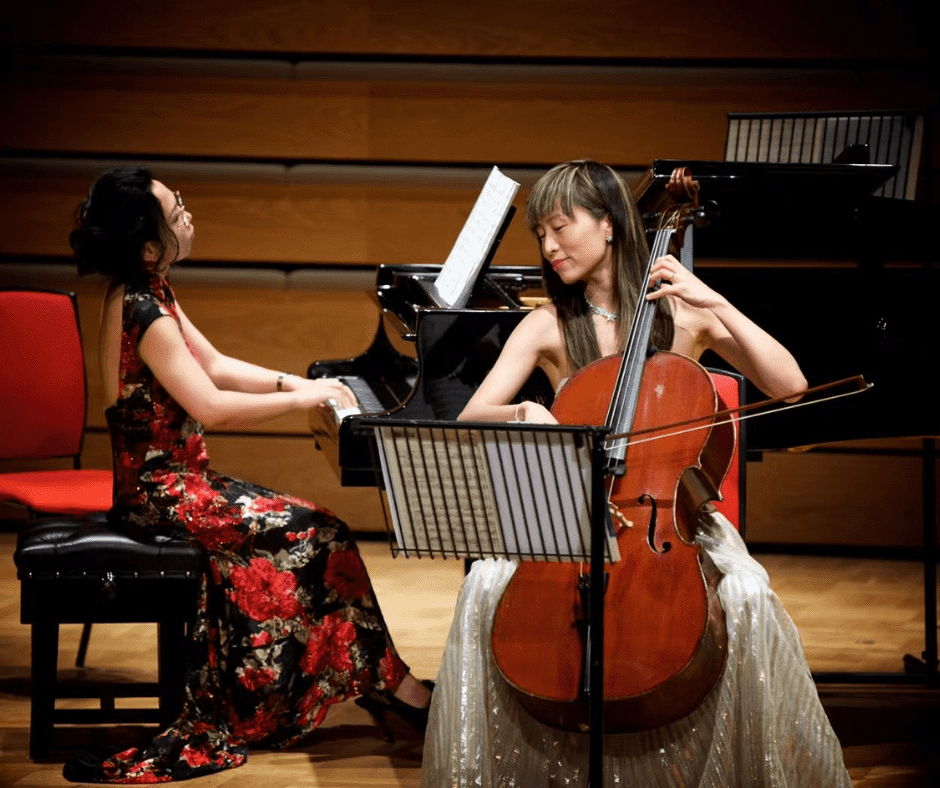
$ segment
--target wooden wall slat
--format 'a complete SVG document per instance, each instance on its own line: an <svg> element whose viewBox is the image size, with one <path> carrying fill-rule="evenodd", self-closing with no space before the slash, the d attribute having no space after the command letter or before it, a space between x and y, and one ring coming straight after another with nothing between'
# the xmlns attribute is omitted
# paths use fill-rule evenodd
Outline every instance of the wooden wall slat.
<svg viewBox="0 0 940 788"><path fill-rule="evenodd" d="M18 86L8 85L1 90L8 117L17 117L17 123L5 124L0 132L0 147L118 153L155 151L168 155L204 156L365 159L369 157L368 123L369 112L366 88L359 86L235 78L197 78L133 75L100 79L92 74L61 80L53 75L42 81L24 77Z"/></svg>
<svg viewBox="0 0 940 788"><path fill-rule="evenodd" d="M436 55L441 56L668 58L730 58L911 57L912 50L926 53L926 43L913 24L915 8L901 3L857 3L852 0L796 0L774 5L745 4L735 0L672 3L667 9L637 0L602 0L573 7L568 0L479 0L473 3L445 3L435 0L389 3L385 0L271 0L234 6L226 0L165 0L159 3L129 3L124 0L79 0L68 3L40 0L11 7L10 38L21 42L133 47L174 47L188 49Z"/></svg>
<svg viewBox="0 0 940 788"><path fill-rule="evenodd" d="M484 180L475 189L447 188L400 188L219 183L206 184L180 177L166 180L170 187L181 191L194 218L195 238L191 260L236 261L311 264L443 263L470 212ZM87 192L91 177L40 178L3 175L0 171L0 255L71 255L67 235L73 224L76 207ZM534 263L535 248L520 216L513 222L497 255L499 263ZM517 197L516 204L523 205L524 197ZM154 177L161 178L158 167Z"/></svg>
<svg viewBox="0 0 940 788"><path fill-rule="evenodd" d="M729 112L831 111L925 106L935 97L922 85L910 84L883 72L852 73L838 70L670 69L472 69L453 79L450 71L435 79L433 66L384 79L373 73L345 79L339 66L328 71L337 76L293 79L201 74L198 62L182 61L182 73L163 73L160 60L135 64L131 71L87 70L61 74L54 59L40 69L14 70L0 89L5 114L16 121L0 126L0 147L13 150L82 151L91 154L137 154L151 152L171 156L265 159L549 164L584 155L622 166L646 166L655 158L722 159Z"/></svg>
<svg viewBox="0 0 940 788"><path fill-rule="evenodd" d="M921 459L916 456L851 455L779 452L765 454L762 463L748 463L747 539L751 542L825 544L923 546L922 484ZM918 438L867 442L876 449L892 448L917 452L920 447ZM857 442L851 448L860 448Z"/></svg>

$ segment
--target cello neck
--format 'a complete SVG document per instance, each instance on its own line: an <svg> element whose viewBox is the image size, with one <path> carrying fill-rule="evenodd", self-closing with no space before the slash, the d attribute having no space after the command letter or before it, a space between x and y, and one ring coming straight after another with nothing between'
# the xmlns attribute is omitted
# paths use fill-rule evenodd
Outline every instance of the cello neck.
<svg viewBox="0 0 940 788"><path fill-rule="evenodd" d="M629 433L633 426L644 366L648 351L657 304L645 298L645 285L648 281L655 260L667 253L674 228L662 227L657 231L642 282L640 300L636 307L620 370L611 400L605 424L613 434ZM612 443L606 450L607 473L623 475L627 441L622 439ZM653 289L660 285L656 282Z"/></svg>

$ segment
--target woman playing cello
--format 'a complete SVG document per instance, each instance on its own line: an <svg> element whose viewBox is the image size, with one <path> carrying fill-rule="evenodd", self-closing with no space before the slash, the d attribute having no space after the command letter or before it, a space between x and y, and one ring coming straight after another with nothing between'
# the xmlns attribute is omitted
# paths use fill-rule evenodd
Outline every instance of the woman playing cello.
<svg viewBox="0 0 940 788"><path fill-rule="evenodd" d="M460 416L465 420L555 423L554 415L537 402L512 402L535 367L542 368L557 391L575 372L597 359L623 352L634 312L643 297L657 304L651 344L696 359L706 350L714 350L770 396L779 397L803 390L807 384L792 354L668 254L655 261L646 282L647 252L637 209L623 182L610 168L590 161L572 161L549 170L533 187L526 209L527 224L540 243L544 283L551 302L528 313L510 337L495 365ZM648 731L605 736L604 784L672 786L815 785L850 786L839 745L816 694L795 627L769 587L767 574L750 556L735 529L711 508L701 514L696 538L705 571L716 580L727 629L727 659L717 685L697 709L677 721ZM561 785L585 781L588 736L557 730L537 722L523 710L493 660L489 643L494 611L517 566L506 560L476 561L463 586L438 678L425 747L422 783L427 788L443 785Z"/></svg>

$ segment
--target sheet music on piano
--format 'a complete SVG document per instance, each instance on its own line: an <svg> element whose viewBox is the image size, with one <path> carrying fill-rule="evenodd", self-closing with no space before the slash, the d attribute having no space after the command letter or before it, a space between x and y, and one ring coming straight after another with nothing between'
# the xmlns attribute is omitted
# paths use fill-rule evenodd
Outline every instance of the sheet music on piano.
<svg viewBox="0 0 940 788"><path fill-rule="evenodd" d="M520 184L507 177L494 165L477 200L439 274L433 283L423 283L438 306L445 308L461 308L466 306L473 288L511 206Z"/></svg>

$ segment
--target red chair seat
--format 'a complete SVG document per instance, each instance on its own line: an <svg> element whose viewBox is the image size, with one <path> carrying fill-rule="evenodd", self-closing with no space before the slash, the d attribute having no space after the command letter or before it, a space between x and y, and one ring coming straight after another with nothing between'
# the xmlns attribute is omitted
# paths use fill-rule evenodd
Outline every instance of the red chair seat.
<svg viewBox="0 0 940 788"><path fill-rule="evenodd" d="M103 512L111 508L113 481L111 471L88 469L19 472L0 474L0 500L17 502L24 505L34 512L52 512L67 515L82 516L95 512Z"/></svg>
<svg viewBox="0 0 940 788"><path fill-rule="evenodd" d="M79 469L87 406L84 356L79 326L77 302L74 293L0 288L0 345L3 349L3 362L0 366L0 459L27 462L26 467L38 467L34 461L72 458L72 470L23 471L12 467L10 473L0 473L0 500L18 503L28 508L32 516L47 514L79 516L108 511L112 504L112 477L108 470Z"/></svg>

